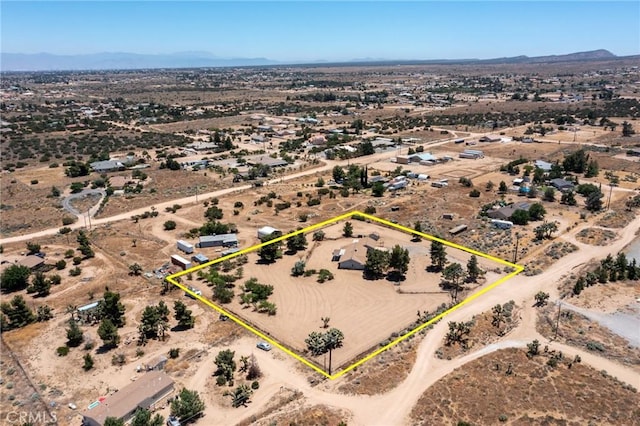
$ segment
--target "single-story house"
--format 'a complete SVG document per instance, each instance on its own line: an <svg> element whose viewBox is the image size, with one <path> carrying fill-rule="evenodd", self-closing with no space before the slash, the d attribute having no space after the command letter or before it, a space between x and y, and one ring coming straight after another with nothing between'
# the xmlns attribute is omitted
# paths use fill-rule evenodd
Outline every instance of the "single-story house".
<svg viewBox="0 0 640 426"><path fill-rule="evenodd" d="M199 237L199 243L197 243L197 247L201 248L210 247L234 247L238 245L238 240L236 234L230 233L232 234L223 234L207 236L203 236Z"/></svg>
<svg viewBox="0 0 640 426"><path fill-rule="evenodd" d="M557 179L552 179L550 182L551 185L560 191L566 191L573 190L575 186L573 183L561 178L555 178Z"/></svg>
<svg viewBox="0 0 640 426"><path fill-rule="evenodd" d="M460 158L471 159L485 158L483 152L484 151L467 149L468 150L465 150L461 153L459 155Z"/></svg>
<svg viewBox="0 0 640 426"><path fill-rule="evenodd" d="M483 137L479 138L479 142L500 142L502 138L500 136L493 134L488 134L490 135L482 136Z"/></svg>
<svg viewBox="0 0 640 426"><path fill-rule="evenodd" d="M311 145L316 146L326 145L327 141L325 137L322 135L317 135L312 137L307 141L311 144Z"/></svg>
<svg viewBox="0 0 640 426"><path fill-rule="evenodd" d="M258 238L261 239L274 233L278 233L281 232L277 229L270 226L265 226L263 227L258 229L257 234Z"/></svg>
<svg viewBox="0 0 640 426"><path fill-rule="evenodd" d="M551 170L552 166L552 164L548 162L541 160L536 160L534 164L535 168L538 168L546 172L548 172Z"/></svg>
<svg viewBox="0 0 640 426"><path fill-rule="evenodd" d="M199 141L187 145L187 147L191 148L197 151L202 150L210 150L214 149L218 147L218 143L209 142L205 142Z"/></svg>
<svg viewBox="0 0 640 426"><path fill-rule="evenodd" d="M251 166L260 165L258 164L266 165L273 168L287 166L288 164L286 161L278 158L273 158L267 155L262 155L260 156L251 157L247 158L247 164Z"/></svg>
<svg viewBox="0 0 640 426"><path fill-rule="evenodd" d="M105 399L101 402L91 404L89 409L82 414L82 426L103 426L107 417L113 417L126 423L134 416L135 412L138 408L150 409L154 409L158 403L173 393L174 389L174 382L168 375L161 371L154 371L156 370L144 374L132 383L124 387Z"/></svg>
<svg viewBox="0 0 640 426"><path fill-rule="evenodd" d="M487 212L487 216L493 219L507 220L511 218L511 217L516 210L521 210L528 211L531 206L528 202L519 202L512 204L508 205L495 210L491 210Z"/></svg>
<svg viewBox="0 0 640 426"><path fill-rule="evenodd" d="M366 262L367 254L369 250L382 250L386 251L387 249L383 247L377 247L368 239L354 239L352 244L335 251L332 254L332 261L338 262L338 269L359 270L364 270Z"/></svg>
<svg viewBox="0 0 640 426"><path fill-rule="evenodd" d="M30 269L30 270L34 270L38 268L42 265L44 264L44 259L38 256L34 255L29 255L22 258L17 262L20 266L24 266Z"/></svg>
<svg viewBox="0 0 640 426"><path fill-rule="evenodd" d="M92 170L98 173L103 173L117 171L124 170L125 168L124 164L120 161L116 160L107 160L103 161L91 162L90 166Z"/></svg>

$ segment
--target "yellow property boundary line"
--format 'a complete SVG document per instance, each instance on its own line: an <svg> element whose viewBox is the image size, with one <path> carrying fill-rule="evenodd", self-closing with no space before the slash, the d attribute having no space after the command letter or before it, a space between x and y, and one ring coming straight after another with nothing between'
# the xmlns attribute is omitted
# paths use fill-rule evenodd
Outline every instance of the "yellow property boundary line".
<svg viewBox="0 0 640 426"><path fill-rule="evenodd" d="M411 229L371 215L357 211L352 211L276 238L250 247L231 254L165 277L167 281L216 311L224 315L264 340L331 380L336 379L418 332L479 297L523 271L524 267L490 255L420 232ZM303 357L295 353L257 329L246 323L241 319L207 299L196 294L187 287L177 281L177 278L209 266L259 249L264 246L282 241L299 234L310 232L354 216L357 216L431 240L491 260L514 269L515 270L445 311L357 361L344 369L332 375L329 374Z"/></svg>

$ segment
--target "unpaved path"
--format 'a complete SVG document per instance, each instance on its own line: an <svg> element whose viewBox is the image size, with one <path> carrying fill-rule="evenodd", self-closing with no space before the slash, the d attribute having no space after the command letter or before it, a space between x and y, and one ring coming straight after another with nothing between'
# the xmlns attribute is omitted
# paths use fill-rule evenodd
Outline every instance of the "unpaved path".
<svg viewBox="0 0 640 426"><path fill-rule="evenodd" d="M207 420L213 423L237 420L259 413L262 405L280 387L296 389L303 392L308 404L324 404L348 410L354 414L349 423L357 425L396 425L408 423L408 415L424 391L457 368L484 355L501 349L515 347L523 348L534 339L554 350L559 350L569 357L580 356L583 362L598 370L604 370L621 381L636 387L640 384L640 374L624 366L581 349L550 341L535 330L536 310L532 305L535 293L543 291L552 294L552 300L558 297L557 284L562 277L594 257L600 258L623 249L634 237L640 223L639 216L625 228L619 231L619 236L605 249L588 246L563 258L562 262L555 263L542 274L532 277L518 276L479 298L455 311L429 331L419 346L416 362L408 377L398 386L385 394L370 396L345 395L332 392L333 383L312 387L298 370L295 361L276 350L269 353L258 353L260 365L267 374L262 389L248 408L233 409L207 408ZM451 361L441 360L434 356L436 349L441 345L448 328L447 322L467 320L472 316L490 310L493 305L514 299L522 308L520 325L505 336L498 342ZM256 339L247 339L251 344L255 344ZM238 342L245 349L247 342ZM575 228L572 233L580 231Z"/></svg>

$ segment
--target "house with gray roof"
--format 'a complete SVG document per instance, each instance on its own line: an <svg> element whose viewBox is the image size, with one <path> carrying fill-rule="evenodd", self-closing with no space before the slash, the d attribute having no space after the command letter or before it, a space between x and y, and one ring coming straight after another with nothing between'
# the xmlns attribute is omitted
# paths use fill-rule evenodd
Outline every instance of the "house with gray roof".
<svg viewBox="0 0 640 426"><path fill-rule="evenodd" d="M119 390L102 401L97 401L89 405L89 409L82 413L82 426L102 426L108 417L112 417L125 422L129 422L139 408L154 410L160 402L173 393L174 389L174 382L168 375L161 371L155 370L144 374L131 383Z"/></svg>
<svg viewBox="0 0 640 426"><path fill-rule="evenodd" d="M232 233L230 234L223 234L207 236L201 236L199 239L199 243L197 243L197 247L201 248L212 247L237 247L238 243L237 235Z"/></svg>
<svg viewBox="0 0 640 426"><path fill-rule="evenodd" d="M573 190L575 186L573 183L561 178L555 178L557 179L552 179L550 182L551 185L560 191L564 192L568 191Z"/></svg>
<svg viewBox="0 0 640 426"><path fill-rule="evenodd" d="M528 211L531 206L528 202L519 202L515 203L502 207L498 209L488 211L487 216L493 219L505 220L509 220L515 211L520 210Z"/></svg>
<svg viewBox="0 0 640 426"><path fill-rule="evenodd" d="M104 161L100 161L89 163L92 170L98 173L102 173L125 170L124 164L120 161L116 160L106 160Z"/></svg>

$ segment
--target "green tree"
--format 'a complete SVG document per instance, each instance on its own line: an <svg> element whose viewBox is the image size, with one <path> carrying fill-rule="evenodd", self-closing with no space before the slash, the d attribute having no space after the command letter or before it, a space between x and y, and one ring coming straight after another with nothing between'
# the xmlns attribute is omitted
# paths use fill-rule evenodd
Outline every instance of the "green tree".
<svg viewBox="0 0 640 426"><path fill-rule="evenodd" d="M542 291L539 291L535 296L535 306L539 307L544 306L546 305L549 298L549 294Z"/></svg>
<svg viewBox="0 0 640 426"><path fill-rule="evenodd" d="M444 244L436 240L432 240L430 248L430 254L432 267L437 271L442 271L447 262L446 252Z"/></svg>
<svg viewBox="0 0 640 426"><path fill-rule="evenodd" d="M40 244L30 242L26 242L26 247L28 251L28 255L33 255L40 252L41 248Z"/></svg>
<svg viewBox="0 0 640 426"><path fill-rule="evenodd" d="M99 337L102 339L104 347L108 349L116 347L119 344L120 338L118 334L118 329L109 318L103 318L97 331Z"/></svg>
<svg viewBox="0 0 640 426"><path fill-rule="evenodd" d="M394 270L394 273L402 277L406 274L410 262L410 258L408 249L404 249L399 245L395 245L392 249L389 257L389 261L388 266Z"/></svg>
<svg viewBox="0 0 640 426"><path fill-rule="evenodd" d="M152 418L152 413L147 409L142 408L138 408L135 413L130 423L130 426L164 426L164 418L160 414L156 414Z"/></svg>
<svg viewBox="0 0 640 426"><path fill-rule="evenodd" d="M320 230L313 232L313 241L323 241L325 236L325 235L324 231Z"/></svg>
<svg viewBox="0 0 640 426"><path fill-rule="evenodd" d="M414 224L414 231L421 233L423 232L423 230L422 225L420 221L416 221ZM412 241L421 241L422 237L420 235L416 234L412 234Z"/></svg>
<svg viewBox="0 0 640 426"><path fill-rule="evenodd" d="M454 301L457 301L458 292L461 288L461 284L465 278L465 272L462 266L458 263L452 263L447 266L442 272L443 279L447 282L452 290L452 297Z"/></svg>
<svg viewBox="0 0 640 426"><path fill-rule="evenodd" d="M174 314L175 318L178 322L178 326L182 328L192 328L195 322L195 318L192 315L192 311L188 309L186 305L182 301L176 300L174 303Z"/></svg>
<svg viewBox="0 0 640 426"><path fill-rule="evenodd" d="M120 301L120 294L106 290L104 294L103 300L99 302L98 310L100 318L108 319L118 328L122 327L126 322L124 315L125 311L125 307Z"/></svg>
<svg viewBox="0 0 640 426"><path fill-rule="evenodd" d="M172 220L167 220L169 221L164 222L163 227L165 231L175 230L177 225L176 222Z"/></svg>
<svg viewBox="0 0 640 426"><path fill-rule="evenodd" d="M546 222L533 229L537 239L540 240L547 238L551 238L551 234L557 231L558 227L556 221L550 222L544 221Z"/></svg>
<svg viewBox="0 0 640 426"><path fill-rule="evenodd" d="M546 214L546 210L542 204L540 203L535 203L530 206L528 213L529 213L529 218L532 220L539 220L543 219L545 214Z"/></svg>
<svg viewBox="0 0 640 426"><path fill-rule="evenodd" d="M342 167L337 165L333 168L332 173L332 177L335 182L340 183L345 179L345 173Z"/></svg>
<svg viewBox="0 0 640 426"><path fill-rule="evenodd" d="M125 425L124 421L114 417L107 417L105 420L104 425L102 426L125 426Z"/></svg>
<svg viewBox="0 0 640 426"><path fill-rule="evenodd" d="M353 226L351 222L348 221L344 223L343 230L343 236L349 238L353 236Z"/></svg>
<svg viewBox="0 0 640 426"><path fill-rule="evenodd" d="M8 321L3 330L9 330L19 328L35 322L36 318L31 309L27 306L25 301L22 296L18 295L12 299L10 303L5 302L0 305L0 311L7 317Z"/></svg>
<svg viewBox="0 0 640 426"><path fill-rule="evenodd" d="M385 189L384 185L382 182L378 181L379 182L375 182L372 186L372 195L375 197L382 197L384 193Z"/></svg>
<svg viewBox="0 0 640 426"><path fill-rule="evenodd" d="M495 185L492 181L488 181L485 187L486 191L489 192L493 190L495 186Z"/></svg>
<svg viewBox="0 0 640 426"><path fill-rule="evenodd" d="M563 192L561 198L561 204L565 204L571 206L575 206L577 203L575 196L573 191L566 191L568 192Z"/></svg>
<svg viewBox="0 0 640 426"><path fill-rule="evenodd" d="M21 265L13 264L4 270L0 276L0 289L4 292L11 292L25 289L28 284L28 279L31 272L29 268Z"/></svg>
<svg viewBox="0 0 640 426"><path fill-rule="evenodd" d="M603 206L602 198L604 197L603 193L599 190L590 194L587 198L585 202L587 210L592 211L600 211Z"/></svg>
<svg viewBox="0 0 640 426"><path fill-rule="evenodd" d="M291 275L295 277L304 275L305 269L306 264L304 260L300 260L295 263L293 269L292 267Z"/></svg>
<svg viewBox="0 0 640 426"><path fill-rule="evenodd" d="M232 405L235 409L240 406L245 406L249 400L251 396L253 391L245 384L241 384L232 392L227 394L232 397Z"/></svg>
<svg viewBox="0 0 640 426"><path fill-rule="evenodd" d="M550 187L547 187L544 192L543 199L544 201L553 202L555 201L555 192L554 188Z"/></svg>
<svg viewBox="0 0 640 426"><path fill-rule="evenodd" d="M143 311L139 327L140 339L143 343L149 338L159 338L164 341L164 334L168 326L168 322L169 310L164 302L160 300L158 306L147 306Z"/></svg>
<svg viewBox="0 0 640 426"><path fill-rule="evenodd" d="M281 247L281 243L279 240L278 242L266 244L259 249L258 254L262 261L266 263L274 263L277 259L282 257ZM279 237L276 232L272 234L267 236L262 237L262 243L266 243L274 239Z"/></svg>
<svg viewBox="0 0 640 426"><path fill-rule="evenodd" d="M286 243L287 249L289 253L294 254L298 251L305 250L308 244L304 232L299 234L295 235L288 238Z"/></svg>
<svg viewBox="0 0 640 426"><path fill-rule="evenodd" d="M537 168L534 170L534 174L532 180L533 183L538 185L543 183L544 179L545 172L542 168Z"/></svg>
<svg viewBox="0 0 640 426"><path fill-rule="evenodd" d="M501 325L506 322L506 320L507 316L504 308L499 303L492 308L492 325L498 329L500 332ZM502 335L502 332L499 333Z"/></svg>
<svg viewBox="0 0 640 426"><path fill-rule="evenodd" d="M326 351L325 347L324 334L316 331L310 333L308 337L305 341L308 349L312 356L318 356L325 353Z"/></svg>
<svg viewBox="0 0 640 426"><path fill-rule="evenodd" d="M90 353L86 353L83 358L84 362L83 368L86 372L87 371L92 369L94 365L94 361Z"/></svg>
<svg viewBox="0 0 640 426"><path fill-rule="evenodd" d="M214 362L216 363L217 369L215 375L224 377L227 382L232 382L234 373L237 367L234 358L235 352L227 349L228 350L223 350L218 353Z"/></svg>
<svg viewBox="0 0 640 426"><path fill-rule="evenodd" d="M366 258L366 262L364 266L364 273L368 276L374 278L378 278L383 276L389 265L389 254L381 250L371 249L367 251Z"/></svg>
<svg viewBox="0 0 640 426"><path fill-rule="evenodd" d="M499 185L498 193L504 194L508 192L508 188L505 182L503 181L501 181Z"/></svg>
<svg viewBox="0 0 640 426"><path fill-rule="evenodd" d="M171 415L177 417L180 422L184 422L195 418L203 412L205 408L205 404L199 395L197 391L193 391L183 388L173 401L171 403L171 407L170 409Z"/></svg>
<svg viewBox="0 0 640 426"><path fill-rule="evenodd" d="M518 209L512 214L511 218L510 218L513 223L517 225L527 225L530 217L529 216L529 212L525 210Z"/></svg>
<svg viewBox="0 0 640 426"><path fill-rule="evenodd" d="M46 278L42 272L36 272L36 274L32 277L32 281L31 285L27 288L27 292L31 293L35 293L35 297L44 297L49 295L51 286L51 281Z"/></svg>
<svg viewBox="0 0 640 426"><path fill-rule="evenodd" d="M136 263L129 265L129 275L140 276L143 270L142 266L137 263Z"/></svg>
<svg viewBox="0 0 640 426"><path fill-rule="evenodd" d="M627 122L628 121L623 121L622 126L622 136L625 137L629 137L636 133L635 132L631 123Z"/></svg>
<svg viewBox="0 0 640 426"><path fill-rule="evenodd" d="M590 160L584 173L585 178L590 178L598 176L599 172L599 166L597 161L595 160Z"/></svg>
<svg viewBox="0 0 640 426"><path fill-rule="evenodd" d="M71 319L69 322L69 328L66 329L67 342L67 346L72 347L77 347L83 342L84 338L82 331L75 320Z"/></svg>
<svg viewBox="0 0 640 426"><path fill-rule="evenodd" d="M467 264L467 270L466 274L469 280L475 283L482 273L482 271L479 266L477 258L475 255L471 255L471 256Z"/></svg>
<svg viewBox="0 0 640 426"><path fill-rule="evenodd" d="M329 374L333 373L332 372L332 351L339 348L343 346L344 335L340 329L332 328L325 333L325 346L329 353Z"/></svg>
<svg viewBox="0 0 640 426"><path fill-rule="evenodd" d="M38 322L42 322L47 321L53 318L53 309L47 305L42 305L44 306L39 306L37 309L36 315L37 319ZM0 330L2 329L0 326Z"/></svg>

